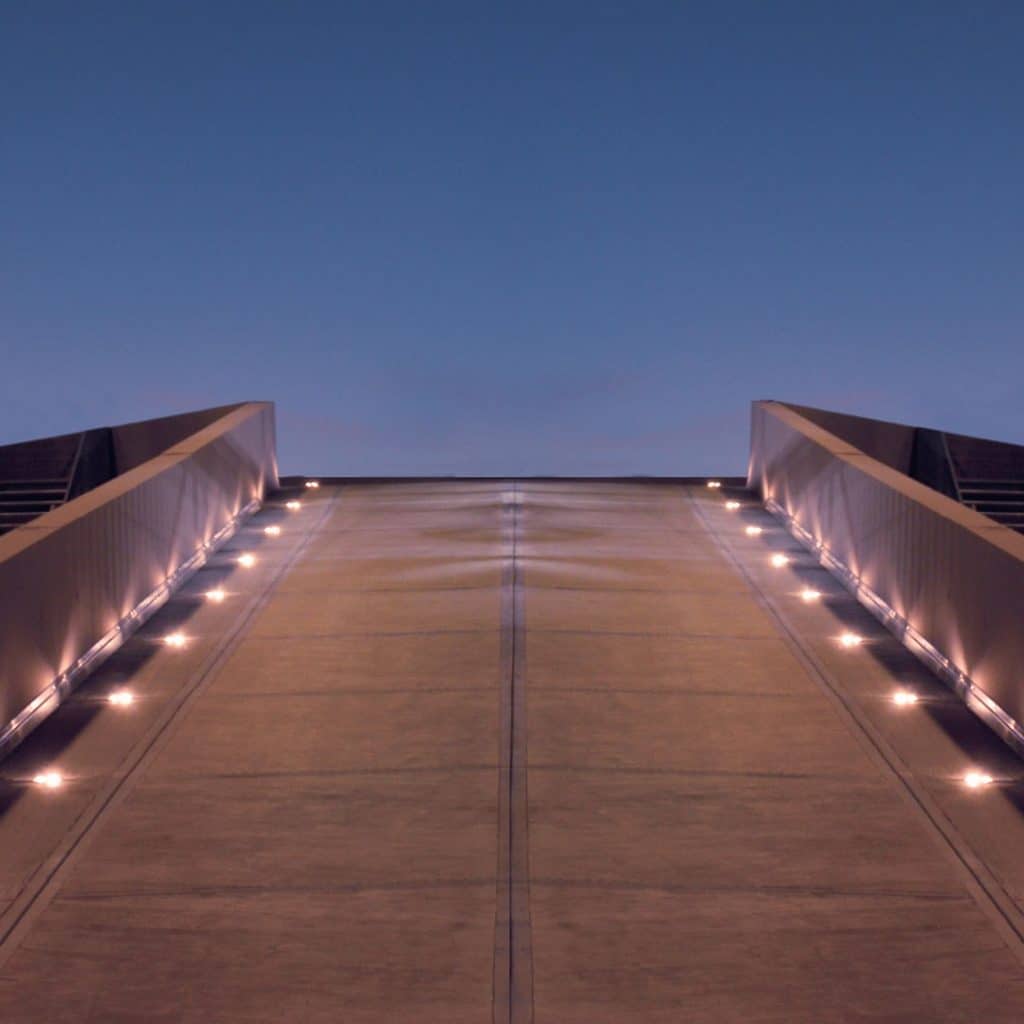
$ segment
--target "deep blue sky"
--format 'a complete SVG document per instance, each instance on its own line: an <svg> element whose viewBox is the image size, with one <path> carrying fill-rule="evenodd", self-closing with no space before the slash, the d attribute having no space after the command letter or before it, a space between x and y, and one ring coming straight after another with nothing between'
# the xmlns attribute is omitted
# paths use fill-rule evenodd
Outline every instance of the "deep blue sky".
<svg viewBox="0 0 1024 1024"><path fill-rule="evenodd" d="M694 473L744 470L750 399L775 397L1024 442L1024 132L1024 4L1013 2L619 3L293 3L7 2L0 12L0 442L248 398L276 400L282 471L329 473Z"/></svg>

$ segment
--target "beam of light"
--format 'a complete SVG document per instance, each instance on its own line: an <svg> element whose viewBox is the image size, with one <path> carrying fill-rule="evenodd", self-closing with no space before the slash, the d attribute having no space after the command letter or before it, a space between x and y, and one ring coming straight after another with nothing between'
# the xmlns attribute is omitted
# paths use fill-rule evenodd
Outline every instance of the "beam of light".
<svg viewBox="0 0 1024 1024"><path fill-rule="evenodd" d="M788 564L790 560L785 554L777 553L771 556L770 562L773 567L780 568Z"/></svg>
<svg viewBox="0 0 1024 1024"><path fill-rule="evenodd" d="M745 529L745 533L749 536L757 536L761 535L763 531L761 527L752 525L748 525Z"/></svg>
<svg viewBox="0 0 1024 1024"><path fill-rule="evenodd" d="M706 486L710 489L720 489L722 485L720 481L716 480L708 480Z"/></svg>
<svg viewBox="0 0 1024 1024"><path fill-rule="evenodd" d="M224 601L227 595L226 591L221 588L215 588L205 592L205 596L210 602L219 603Z"/></svg>
<svg viewBox="0 0 1024 1024"><path fill-rule="evenodd" d="M991 784L994 782L993 777L987 773L976 770L969 770L963 777L963 782L966 787L973 789L982 788Z"/></svg>
<svg viewBox="0 0 1024 1024"><path fill-rule="evenodd" d="M264 534L268 536L279 536L281 533L281 527L277 525L269 525L264 528Z"/></svg>
<svg viewBox="0 0 1024 1024"><path fill-rule="evenodd" d="M175 648L182 648L186 645L187 639L183 633L179 632L175 632L164 636L163 641L166 645Z"/></svg>
<svg viewBox="0 0 1024 1024"><path fill-rule="evenodd" d="M60 787L64 781L62 774L54 769L39 773L33 777L33 782L37 785L50 789L55 789Z"/></svg>
<svg viewBox="0 0 1024 1024"><path fill-rule="evenodd" d="M256 557L251 553L247 552L240 555L237 560L238 564L243 567L249 568L256 564Z"/></svg>
<svg viewBox="0 0 1024 1024"><path fill-rule="evenodd" d="M840 580L849 591L899 638L905 648L922 661L946 683L964 703L992 729L1006 739L1016 752L1024 754L1024 725L1017 721L972 679L968 671L940 650L909 621L905 612L900 612L877 593L819 537L804 526L772 497L770 489L766 488L765 505L768 511L782 521L793 535L819 560L823 567Z"/></svg>
<svg viewBox="0 0 1024 1024"><path fill-rule="evenodd" d="M807 603L811 603L819 600L822 596L821 592L812 588L805 588L800 592L800 596L803 601Z"/></svg>
<svg viewBox="0 0 1024 1024"><path fill-rule="evenodd" d="M253 499L236 511L232 517L189 552L181 552L182 560L175 566L165 566L165 573L152 590L137 596L135 605L126 611L122 605L120 617L67 667L45 684L32 701L7 723L0 723L0 752L6 753L53 711L70 697L76 686L118 649L145 624L149 623L154 612L164 604L195 571L208 563L212 554L229 538L236 533L240 525L259 509L261 502L254 493ZM142 642L154 645L163 643L163 637L151 629L158 626L155 622L141 634ZM104 699L98 695L93 700Z"/></svg>
<svg viewBox="0 0 1024 1024"><path fill-rule="evenodd" d="M850 632L844 632L839 638L839 643L845 648L853 648L859 646L864 642L862 637L857 634Z"/></svg>
<svg viewBox="0 0 1024 1024"><path fill-rule="evenodd" d="M113 692L108 695L108 702L117 706L128 706L134 703L134 695L131 691L125 690L119 690Z"/></svg>
<svg viewBox="0 0 1024 1024"><path fill-rule="evenodd" d="M736 500L730 500L725 503L725 508L731 511L739 509L741 507L741 503Z"/></svg>
<svg viewBox="0 0 1024 1024"><path fill-rule="evenodd" d="M892 695L892 702L898 706L909 706L918 703L919 699L918 695L912 691L904 690L897 690Z"/></svg>
<svg viewBox="0 0 1024 1024"><path fill-rule="evenodd" d="M297 500L290 500L285 503L285 507L289 510L294 511L301 509L301 502Z"/></svg>
<svg viewBox="0 0 1024 1024"><path fill-rule="evenodd" d="M305 487L308 489L319 489L320 485L319 481L313 480L309 480L305 482Z"/></svg>

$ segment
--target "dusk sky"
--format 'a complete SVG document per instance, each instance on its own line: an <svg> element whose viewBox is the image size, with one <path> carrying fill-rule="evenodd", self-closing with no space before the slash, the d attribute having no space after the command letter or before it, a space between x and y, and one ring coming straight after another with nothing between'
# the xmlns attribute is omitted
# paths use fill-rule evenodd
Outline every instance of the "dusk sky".
<svg viewBox="0 0 1024 1024"><path fill-rule="evenodd" d="M750 400L767 396L1024 443L1024 132L1024 6L1018 2L754 3L298 3L10 2L0 10L0 380L0 443L253 398L277 402L281 471L326 474L725 474L745 471Z"/></svg>

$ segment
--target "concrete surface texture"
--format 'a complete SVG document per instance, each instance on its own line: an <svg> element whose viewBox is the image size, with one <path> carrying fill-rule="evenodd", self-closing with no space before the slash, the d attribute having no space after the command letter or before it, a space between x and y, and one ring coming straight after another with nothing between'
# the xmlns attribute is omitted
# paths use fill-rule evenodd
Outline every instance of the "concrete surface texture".
<svg viewBox="0 0 1024 1024"><path fill-rule="evenodd" d="M676 483L432 482L325 486L302 493L299 511L275 499L4 765L0 797L0 1022L347 1022L614 1024L621 1022L1018 1022L1024 1019L1023 802L1017 761L828 577L748 495ZM994 784L970 790L961 779L971 767L991 773ZM52 790L31 780L49 769L65 778ZM866 643L845 649L836 637L854 629ZM894 705L894 689L913 691L917 704ZM106 700L118 688L135 695L127 707ZM178 649L161 643L174 630L187 638Z"/></svg>

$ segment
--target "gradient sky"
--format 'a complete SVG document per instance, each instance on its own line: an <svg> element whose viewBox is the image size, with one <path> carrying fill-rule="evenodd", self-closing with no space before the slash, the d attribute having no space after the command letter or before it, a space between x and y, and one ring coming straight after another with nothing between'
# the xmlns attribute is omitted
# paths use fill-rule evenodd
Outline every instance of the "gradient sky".
<svg viewBox="0 0 1024 1024"><path fill-rule="evenodd" d="M745 471L750 400L766 396L1024 442L1024 132L1024 4L1010 3L661 2L583 3L130 2L7 0L0 12L0 443L249 398L277 401L281 471L329 474L695 474Z"/></svg>

